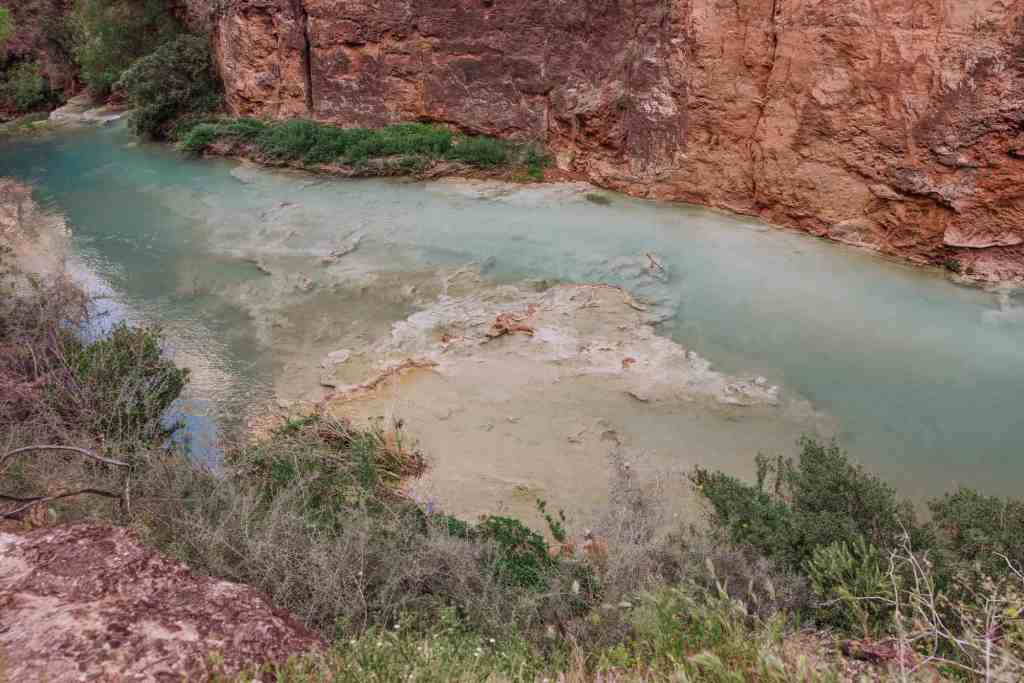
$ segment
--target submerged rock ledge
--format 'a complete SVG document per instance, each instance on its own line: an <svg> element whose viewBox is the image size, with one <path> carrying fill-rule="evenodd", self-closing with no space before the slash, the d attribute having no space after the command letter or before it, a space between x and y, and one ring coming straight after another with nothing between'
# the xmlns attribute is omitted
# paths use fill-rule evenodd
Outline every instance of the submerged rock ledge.
<svg viewBox="0 0 1024 683"><path fill-rule="evenodd" d="M328 411L364 423L390 418L401 420L404 432L435 461L423 481L412 483L412 495L434 499L455 514L470 516L504 508L532 520L535 497L549 498L581 519L590 519L610 489L610 461L631 462L647 481L731 450L715 438L728 423L745 422L744 431L763 434L763 443L787 441L801 432L833 434L835 425L803 399L770 384L765 377L731 375L715 370L707 359L660 334L653 324L665 314L655 305L637 300L622 288L604 284L561 284L550 286L542 282L496 285L484 283L477 268L460 268L446 276L453 295L443 294L391 328L391 333L363 348L336 350L322 362L321 384L334 388L325 403Z"/></svg>

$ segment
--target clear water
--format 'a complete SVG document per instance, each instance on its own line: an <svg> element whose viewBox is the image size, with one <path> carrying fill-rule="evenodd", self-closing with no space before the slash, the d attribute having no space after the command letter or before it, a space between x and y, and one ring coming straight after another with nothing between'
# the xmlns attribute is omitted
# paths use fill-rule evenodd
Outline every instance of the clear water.
<svg viewBox="0 0 1024 683"><path fill-rule="evenodd" d="M868 254L703 209L614 197L611 206L597 206L559 187L534 186L491 195L473 184L327 180L304 175L256 170L228 162L190 160L165 147L138 143L121 127L0 141L0 173L32 182L39 200L66 216L74 232L73 266L96 283L117 315L164 324L177 359L193 369L192 415L214 407L232 414L273 394L302 396L316 385L317 363L325 352L372 340L417 307L408 283L429 283L435 267L477 261L496 279L544 278L617 283L656 303L662 331L727 371L762 374L832 418L842 443L857 457L913 497L929 496L962 482L998 494L1018 493L1024 481L1024 309L1012 293L997 294L951 284L941 273L891 263ZM671 275L667 283L634 277L651 253ZM322 259L354 233L364 236L356 253L326 265ZM731 427L745 452L758 449L760 436L740 420ZM213 436L215 424L197 417L194 433ZM764 448L778 449L777 439L764 438Z"/></svg>

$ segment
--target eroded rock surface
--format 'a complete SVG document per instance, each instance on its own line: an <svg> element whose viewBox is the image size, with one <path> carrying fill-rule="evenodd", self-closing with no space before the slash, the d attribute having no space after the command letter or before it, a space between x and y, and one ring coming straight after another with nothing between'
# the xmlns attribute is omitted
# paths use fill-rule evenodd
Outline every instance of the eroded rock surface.
<svg viewBox="0 0 1024 683"><path fill-rule="evenodd" d="M542 139L556 153L558 165L600 185L640 195L721 207L919 262L946 263L990 280L1024 278L1024 136L1024 3L1020 0L856 0L848 3L801 0L639 0L632 2L581 0L234 0L216 23L215 42L231 108L239 115L306 116L346 125L374 125L403 120L435 120L475 132Z"/></svg>
<svg viewBox="0 0 1024 683"><path fill-rule="evenodd" d="M273 609L252 588L194 575L184 566L143 547L127 530L97 525L78 525L69 527L42 529L23 534L0 533L0 651L7 681L150 681L205 680L215 673L232 674L255 663L277 660L319 646L317 638L286 614Z"/></svg>

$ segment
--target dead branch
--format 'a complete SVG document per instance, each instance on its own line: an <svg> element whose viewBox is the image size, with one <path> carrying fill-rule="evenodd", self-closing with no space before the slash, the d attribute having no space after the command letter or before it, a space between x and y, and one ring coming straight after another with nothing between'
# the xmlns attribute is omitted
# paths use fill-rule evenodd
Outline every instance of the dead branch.
<svg viewBox="0 0 1024 683"><path fill-rule="evenodd" d="M50 496L44 496L33 499L23 499L29 501L24 504L12 510L0 513L0 518L6 519L15 517L21 513L35 506L70 497L87 494L97 495L113 499L122 500L121 495L98 489L87 488L74 491L65 492ZM8 499L11 497L3 496Z"/></svg>
<svg viewBox="0 0 1024 683"><path fill-rule="evenodd" d="M48 445L35 445L18 448L9 452L0 457L0 468L4 465L8 459L20 454L33 451L57 451L72 452L87 458L103 463L121 467L130 467L129 463L102 457L86 449L70 446Z"/></svg>

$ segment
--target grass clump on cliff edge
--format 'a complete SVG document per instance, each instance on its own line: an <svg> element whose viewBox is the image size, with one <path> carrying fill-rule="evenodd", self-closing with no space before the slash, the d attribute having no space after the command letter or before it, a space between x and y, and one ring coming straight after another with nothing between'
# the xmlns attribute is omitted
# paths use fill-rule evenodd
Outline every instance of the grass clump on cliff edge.
<svg viewBox="0 0 1024 683"><path fill-rule="evenodd" d="M446 161L457 162L480 168L492 168L504 166L522 167L530 178L539 179L550 160L534 146L489 137L456 134L441 126L421 123L394 124L378 129L356 128L342 128L301 119L278 122L267 122L244 119L213 121L199 121L189 128L179 131L180 148L191 153L201 153L216 142L222 141L242 145L265 160L278 163L300 163L310 166L338 164L357 167L381 160L393 161L387 169L414 173L433 162Z"/></svg>

